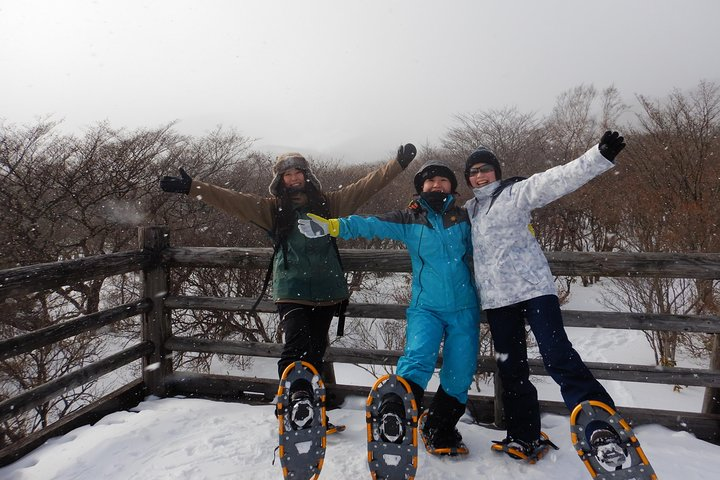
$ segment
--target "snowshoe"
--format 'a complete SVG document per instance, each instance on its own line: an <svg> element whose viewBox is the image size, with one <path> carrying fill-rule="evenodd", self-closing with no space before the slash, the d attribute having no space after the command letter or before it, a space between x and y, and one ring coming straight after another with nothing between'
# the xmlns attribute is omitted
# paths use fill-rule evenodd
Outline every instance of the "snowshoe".
<svg viewBox="0 0 720 480"><path fill-rule="evenodd" d="M323 466L326 444L327 418L325 412L325 387L316 369L310 363L297 361L287 367L283 373L278 389L276 410L279 427L279 453L284 478L302 480L317 479Z"/></svg>
<svg viewBox="0 0 720 480"><path fill-rule="evenodd" d="M330 420L326 418L326 435L331 435L342 432L346 430L346 426L344 425L338 424L334 424L329 421Z"/></svg>
<svg viewBox="0 0 720 480"><path fill-rule="evenodd" d="M622 479L649 480L657 480L657 477L632 429L626 420L607 404L598 401L590 400L581 403L574 408L570 420L572 441L577 453L587 468L592 478L599 480ZM591 430L593 434L588 437L587 432Z"/></svg>
<svg viewBox="0 0 720 480"><path fill-rule="evenodd" d="M417 406L410 386L404 379L395 375L385 375L377 380L371 390L366 403L367 441L368 447L368 465L373 480L413 480L417 467Z"/></svg>
<svg viewBox="0 0 720 480"><path fill-rule="evenodd" d="M420 418L419 425L422 440L427 452L433 455L446 456L453 456L466 455L470 452L464 443L458 430L454 427L451 429L431 428L427 428L426 423L428 412L427 410L422 413Z"/></svg>
<svg viewBox="0 0 720 480"><path fill-rule="evenodd" d="M549 438L544 432L541 432L541 437L537 440L533 442L526 442L508 437L501 441L493 441L492 450L500 453L504 453L515 459L524 461L530 464L534 464L544 456L552 448L556 450L559 449Z"/></svg>

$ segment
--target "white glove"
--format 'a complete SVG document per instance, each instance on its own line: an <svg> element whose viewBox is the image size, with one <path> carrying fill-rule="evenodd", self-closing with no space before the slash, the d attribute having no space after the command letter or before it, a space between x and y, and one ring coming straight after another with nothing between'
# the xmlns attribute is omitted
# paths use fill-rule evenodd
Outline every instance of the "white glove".
<svg viewBox="0 0 720 480"><path fill-rule="evenodd" d="M311 213L307 213L309 220L301 219L298 220L298 230L304 235L309 238L318 238L326 235L330 235L336 238L339 234L339 223L338 219L327 219Z"/></svg>

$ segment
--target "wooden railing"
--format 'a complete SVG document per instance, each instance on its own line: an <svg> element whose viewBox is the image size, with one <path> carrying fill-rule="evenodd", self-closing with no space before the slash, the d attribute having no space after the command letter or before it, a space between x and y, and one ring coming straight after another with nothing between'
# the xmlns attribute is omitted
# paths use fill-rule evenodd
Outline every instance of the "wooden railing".
<svg viewBox="0 0 720 480"><path fill-rule="evenodd" d="M283 345L271 343L220 341L204 338L173 335L170 312L174 309L246 311L254 304L255 298L222 298L167 295L170 269L177 267L233 268L265 271L270 259L270 248L203 248L169 247L167 228L147 227L139 230L139 251L16 268L0 272L0 300L70 284L130 272L142 272L143 295L135 301L16 337L0 341L0 361L136 315L142 315L142 337L138 343L79 370L0 402L0 422L12 418L66 392L135 361L142 361L142 376L22 440L0 450L0 465L6 464L31 451L50 437L63 434L81 425L91 423L110 412L135 406L145 395L170 396L178 395L252 402L273 400L278 380L172 371L171 352L196 352L263 357L279 357ZM714 349L709 367L705 369L602 363L587 363L593 373L599 379L706 387L706 394L702 412L665 411L618 406L626 417L636 424L653 423L693 433L699 438L720 444L720 317L704 315L671 315L563 310L564 324L571 327L693 332L708 333L714 335ZM618 277L646 277L720 279L720 254L606 253L553 252L546 254L554 275ZM340 250L346 271L383 272L410 272L408 252L399 250ZM402 352L396 351L330 347L326 355L327 362L379 365L395 365ZM350 303L346 316L362 319L405 319L405 305ZM497 395L470 395L468 407L479 422L502 425L502 406ZM335 384L328 385L330 404L339 404L349 395L366 395L369 386ZM495 373L495 359L482 356L478 358L477 373ZM568 414L561 402L541 401L542 412ZM541 360L530 360L531 374L546 375ZM275 312L275 305L268 300L258 305L258 312Z"/></svg>

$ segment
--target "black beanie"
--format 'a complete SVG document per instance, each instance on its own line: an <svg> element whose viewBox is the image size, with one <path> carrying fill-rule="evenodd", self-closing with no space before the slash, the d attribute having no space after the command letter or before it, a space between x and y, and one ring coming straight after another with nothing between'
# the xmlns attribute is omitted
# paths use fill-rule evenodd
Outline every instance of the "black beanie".
<svg viewBox="0 0 720 480"><path fill-rule="evenodd" d="M424 181L432 178L436 176L441 176L449 179L451 183L451 193L455 193L457 188L457 180L452 170L448 165L441 161L431 160L424 164L414 177L414 185L417 193L420 194L422 192Z"/></svg>
<svg viewBox="0 0 720 480"><path fill-rule="evenodd" d="M489 148L480 145L467 159L464 173L467 184L470 185L469 180L469 172L471 167L479 163L487 164L493 166L495 171L496 180L501 180L502 174L500 164L496 156Z"/></svg>

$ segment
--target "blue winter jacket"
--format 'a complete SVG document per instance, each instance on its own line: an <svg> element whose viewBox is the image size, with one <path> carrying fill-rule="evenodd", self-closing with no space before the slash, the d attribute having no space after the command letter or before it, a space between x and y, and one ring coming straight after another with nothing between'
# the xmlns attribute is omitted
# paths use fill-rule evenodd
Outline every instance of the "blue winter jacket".
<svg viewBox="0 0 720 480"><path fill-rule="evenodd" d="M455 205L454 195L448 195L444 205L442 214L433 211L421 197L413 201L407 209L372 216L354 215L340 219L340 228L339 237L346 239L361 237L369 239L374 237L402 241L407 247L412 262L412 298L409 306L439 311L455 311L478 306L473 277L471 272L472 256L471 230L467 210Z"/></svg>

